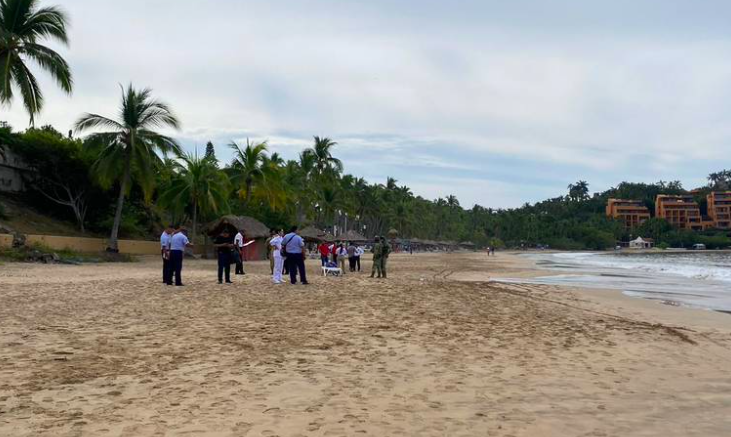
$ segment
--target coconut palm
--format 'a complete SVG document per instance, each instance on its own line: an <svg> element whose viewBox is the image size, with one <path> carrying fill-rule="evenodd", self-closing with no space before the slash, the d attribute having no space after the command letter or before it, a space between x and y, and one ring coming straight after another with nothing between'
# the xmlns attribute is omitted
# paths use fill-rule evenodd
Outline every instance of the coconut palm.
<svg viewBox="0 0 731 437"><path fill-rule="evenodd" d="M181 156L182 162L178 176L173 178L168 188L159 196L158 201L163 205L179 211L190 205L192 209L192 236L197 235L197 226L199 214L204 216L211 213L226 212L229 189L229 180L223 172L219 170L213 161L206 156L202 157L191 154L185 154Z"/></svg>
<svg viewBox="0 0 731 437"><path fill-rule="evenodd" d="M110 129L105 132L91 134L87 143L91 145L97 144L102 146L99 156L92 169L101 182L102 186L109 187L115 182L119 182L119 192L109 246L110 251L118 251L118 234L125 197L135 181L141 186L147 197L151 196L155 180L154 168L160 163L161 159L157 152L181 154L180 146L171 138L153 130L162 127L179 128L179 122L168 105L152 98L150 89L137 90L130 84L126 89L122 88L122 100L120 110L120 118L116 120L95 114L85 114L76 122L76 130L80 132L99 128Z"/></svg>
<svg viewBox="0 0 731 437"><path fill-rule="evenodd" d="M325 175L326 174L337 175L343 172L343 163L332 155L332 149L337 143L326 137L314 136L314 143L312 148L306 149L303 153L303 155L311 155L314 160L316 171L319 176Z"/></svg>
<svg viewBox="0 0 731 437"><path fill-rule="evenodd" d="M252 196L254 184L262 181L264 176L264 161L266 156L267 146L267 142L255 143L251 143L247 137L246 146L243 150L235 141L228 146L234 150L234 156L231 164L232 176L232 182L240 186L239 195L245 198L245 206L248 206Z"/></svg>
<svg viewBox="0 0 731 437"><path fill-rule="evenodd" d="M13 100L14 88L19 90L26 110L30 118L30 124L34 126L35 116L41 112L44 101L38 82L28 66L28 61L33 61L42 69L47 71L55 80L61 89L68 94L72 93L73 81L69 66L59 53L40 43L47 38L68 45L67 28L68 19L64 12L56 7L38 7L38 0L0 0L0 104L4 103L8 104Z"/></svg>

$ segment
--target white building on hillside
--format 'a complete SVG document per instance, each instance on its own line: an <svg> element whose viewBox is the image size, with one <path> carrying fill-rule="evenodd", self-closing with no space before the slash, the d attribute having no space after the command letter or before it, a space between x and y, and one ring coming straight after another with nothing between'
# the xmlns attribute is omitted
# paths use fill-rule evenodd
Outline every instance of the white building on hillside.
<svg viewBox="0 0 731 437"><path fill-rule="evenodd" d="M637 237L636 239L629 242L629 248L634 249L648 249L654 247L654 240L650 238Z"/></svg>

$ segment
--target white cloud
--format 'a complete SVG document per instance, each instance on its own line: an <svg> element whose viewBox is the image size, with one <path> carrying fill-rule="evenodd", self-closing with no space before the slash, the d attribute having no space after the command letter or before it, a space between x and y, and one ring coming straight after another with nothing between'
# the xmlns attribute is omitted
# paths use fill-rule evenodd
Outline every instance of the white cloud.
<svg viewBox="0 0 731 437"><path fill-rule="evenodd" d="M510 183L510 195L477 190L464 195L490 207L537 200L526 176L541 172L553 192L562 192L568 182L587 176L611 186L626 178L662 176L667 179L683 178L694 183L719 166L731 140L730 61L731 35L719 18L728 7L717 1L714 13L676 1L615 2L604 4L563 0L552 2L462 2L458 7L441 2L332 1L259 3L228 0L207 4L190 0L103 2L87 0L70 0L64 4L73 18L70 50L62 49L75 71L77 83L73 98L65 97L41 74L48 105L39 120L67 130L83 111L114 115L119 97L118 82L148 86L177 110L185 129L178 135L186 144L202 146L211 138L224 156L227 142L268 139L271 149L292 158L318 134L335 138L347 169L381 177L382 169L370 170L367 160L377 155L388 171L398 172L401 183L439 191L422 178L435 173L461 187L481 172L490 177L510 166L516 176ZM21 128L28 121L17 100L9 111L4 107L0 117Z"/></svg>

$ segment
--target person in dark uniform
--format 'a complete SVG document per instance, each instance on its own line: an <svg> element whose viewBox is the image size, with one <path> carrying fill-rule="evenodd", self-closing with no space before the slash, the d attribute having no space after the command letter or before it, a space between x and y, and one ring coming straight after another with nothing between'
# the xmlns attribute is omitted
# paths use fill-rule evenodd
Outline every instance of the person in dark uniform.
<svg viewBox="0 0 731 437"><path fill-rule="evenodd" d="M232 250L235 250L234 239L227 229L224 229L218 237L214 241L214 247L216 248L218 257L218 283L222 285L225 271L225 283L233 283L230 279L231 265L233 258Z"/></svg>

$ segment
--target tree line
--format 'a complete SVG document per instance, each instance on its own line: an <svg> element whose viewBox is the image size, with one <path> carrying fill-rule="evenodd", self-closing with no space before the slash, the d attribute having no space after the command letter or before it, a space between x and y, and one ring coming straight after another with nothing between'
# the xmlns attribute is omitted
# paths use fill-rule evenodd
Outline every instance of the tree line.
<svg viewBox="0 0 731 437"><path fill-rule="evenodd" d="M40 7L38 0L0 0L0 104L10 105L18 93L32 125L23 132L14 132L10 126L0 125L0 153L8 146L33 169L26 174L29 190L22 199L50 214L75 220L82 232L110 232L110 247L116 250L118 237L149 237L156 235L163 223L188 222L196 236L201 223L225 213L250 215L273 227L309 224L328 229L352 229L371 237L395 229L401 237L473 242L480 246L549 246L562 249L604 249L636 235L652 236L661 245L682 247L699 242L711 247L731 246L729 236L722 231L695 233L674 229L661 219L651 219L638 229L628 231L619 223L603 215L608 197L640 199L653 211L655 195L687 193L678 181L651 184L624 183L604 192L591 195L586 180L569 185L567 195L512 209L492 209L477 205L465 211L455 196L430 200L413 194L410 189L391 177L383 183L372 183L344 172L343 163L333 155L336 144L331 138L315 136L311 145L292 161L270 152L267 141L226 144L234 152L232 161L221 163L215 156L216 147L210 142L202 155L184 152L174 138L161 134L160 129L177 130L181 124L169 106L153 97L150 89L123 88L118 118L91 113L82 115L74 126L77 134L89 133L85 138L62 134L50 126L35 128L35 117L43 109L43 94L29 64L33 63L49 74L65 93L73 92L73 79L69 65L58 53L41 43L46 39L68 45L68 16L56 6ZM731 171L725 170L710 174L707 190L731 188ZM705 197L701 191L696 198L705 209Z"/></svg>

